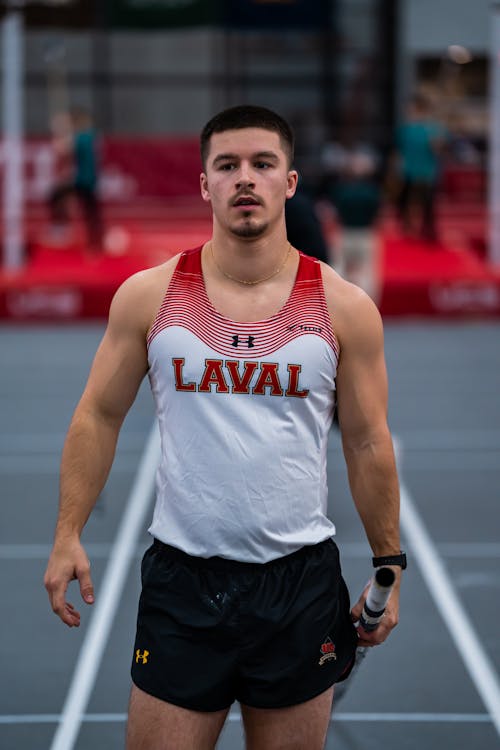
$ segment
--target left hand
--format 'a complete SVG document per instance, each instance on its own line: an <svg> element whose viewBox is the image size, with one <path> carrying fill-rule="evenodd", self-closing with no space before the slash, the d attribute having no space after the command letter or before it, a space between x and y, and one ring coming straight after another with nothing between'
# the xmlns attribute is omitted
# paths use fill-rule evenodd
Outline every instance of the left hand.
<svg viewBox="0 0 500 750"><path fill-rule="evenodd" d="M396 583L388 600L383 618L377 628L372 632L365 631L359 622L363 607L371 582L367 583L358 601L351 610L351 618L354 624L358 622L357 628L358 636L358 647L370 647L378 645L385 641L394 627L398 624L399 614L399 593L401 572L401 568L394 568L396 575Z"/></svg>

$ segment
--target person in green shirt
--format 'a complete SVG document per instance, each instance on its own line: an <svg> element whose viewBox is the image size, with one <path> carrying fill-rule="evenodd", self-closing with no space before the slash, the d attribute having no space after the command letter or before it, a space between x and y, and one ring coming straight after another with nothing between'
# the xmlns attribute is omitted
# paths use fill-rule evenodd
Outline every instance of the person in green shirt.
<svg viewBox="0 0 500 750"><path fill-rule="evenodd" d="M429 102L422 95L418 94L410 99L407 120L398 127L396 134L396 148L399 158L399 172L401 187L397 202L398 212L405 234L416 234L426 241L433 242L437 240L435 209L435 197L440 176L441 158L445 141L445 128L433 119Z"/></svg>
<svg viewBox="0 0 500 750"><path fill-rule="evenodd" d="M103 231L101 211L98 195L98 171L99 165L97 137L88 112L82 109L76 108L71 113L70 119L72 128L72 132L69 136L68 158L70 163L69 173L66 178L54 188L49 198L49 205L54 225L68 224L69 220L67 208L67 203L69 196L74 195L81 206L86 227L88 246L91 251L99 251L102 246Z"/></svg>
<svg viewBox="0 0 500 750"><path fill-rule="evenodd" d="M381 189L376 176L376 162L374 157L362 151L353 151L347 155L343 168L330 195L334 207L339 228L339 234L334 265L337 271L347 280L359 286L378 304L380 293L380 280L378 274L378 248L376 228L382 201Z"/></svg>

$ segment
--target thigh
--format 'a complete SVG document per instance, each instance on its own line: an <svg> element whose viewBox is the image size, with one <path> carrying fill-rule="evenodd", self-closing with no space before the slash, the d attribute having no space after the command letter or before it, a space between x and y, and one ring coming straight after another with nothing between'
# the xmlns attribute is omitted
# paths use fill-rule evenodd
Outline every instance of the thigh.
<svg viewBox="0 0 500 750"><path fill-rule="evenodd" d="M127 750L213 750L223 726L229 709L212 712L198 712L179 707L161 700L142 691L134 685L131 692L126 745Z"/></svg>
<svg viewBox="0 0 500 750"><path fill-rule="evenodd" d="M242 705L241 709L247 743L247 750L320 750L324 748L330 719L333 694L333 687L314 698L298 705L280 709L260 709Z"/></svg>

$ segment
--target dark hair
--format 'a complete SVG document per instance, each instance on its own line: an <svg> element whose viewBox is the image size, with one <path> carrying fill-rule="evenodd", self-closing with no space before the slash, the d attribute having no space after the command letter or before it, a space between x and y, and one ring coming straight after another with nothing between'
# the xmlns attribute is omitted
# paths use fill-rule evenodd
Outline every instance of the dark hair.
<svg viewBox="0 0 500 750"><path fill-rule="evenodd" d="M220 133L230 130L249 128L259 128L277 133L280 137L282 146L288 158L288 162L291 167L294 156L294 134L289 124L278 114L264 107L249 105L240 105L222 111L209 120L202 130L200 137L200 147L202 163L205 167L209 149L211 136L215 133Z"/></svg>

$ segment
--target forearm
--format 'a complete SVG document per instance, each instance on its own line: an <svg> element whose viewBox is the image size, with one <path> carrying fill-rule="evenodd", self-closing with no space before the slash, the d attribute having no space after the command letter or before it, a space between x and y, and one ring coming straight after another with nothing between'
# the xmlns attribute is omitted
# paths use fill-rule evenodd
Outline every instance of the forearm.
<svg viewBox="0 0 500 750"><path fill-rule="evenodd" d="M106 481L112 464L121 423L101 417L94 413L77 408L68 432L63 451L61 463L59 513L56 528L56 538L79 536L89 516Z"/></svg>
<svg viewBox="0 0 500 750"><path fill-rule="evenodd" d="M375 556L398 553L400 546L399 521L399 486L391 437L388 431L357 446L343 445L352 496L361 519L370 545Z"/></svg>

